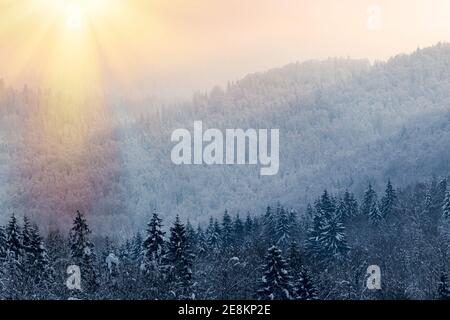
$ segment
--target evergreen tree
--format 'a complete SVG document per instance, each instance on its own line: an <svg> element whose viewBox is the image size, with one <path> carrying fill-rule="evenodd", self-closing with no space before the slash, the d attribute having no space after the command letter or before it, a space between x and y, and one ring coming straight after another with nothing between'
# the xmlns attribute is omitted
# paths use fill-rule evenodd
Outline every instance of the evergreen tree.
<svg viewBox="0 0 450 320"><path fill-rule="evenodd" d="M369 184L368 190L365 192L363 201L361 209L361 212L363 216L368 217L370 216L374 206L377 202L377 195L371 184Z"/></svg>
<svg viewBox="0 0 450 320"><path fill-rule="evenodd" d="M345 227L340 221L338 215L334 215L328 219L324 219L322 222L320 230L321 230L319 237L319 243L322 253L322 258L338 258L344 256L348 252L349 248L347 244L346 236Z"/></svg>
<svg viewBox="0 0 450 320"><path fill-rule="evenodd" d="M383 218L385 218L390 215L394 207L397 197L396 192L393 187L390 180L389 179L386 188L385 193L381 200L381 214Z"/></svg>
<svg viewBox="0 0 450 320"><path fill-rule="evenodd" d="M299 249L298 245L296 241L292 241L289 246L288 253L288 263L289 267L292 272L294 277L300 270L303 264L303 263Z"/></svg>
<svg viewBox="0 0 450 320"><path fill-rule="evenodd" d="M0 226L0 265L1 267L1 263L5 260L6 256L7 249L6 236L5 228L2 226ZM1 273L1 268L0 271Z"/></svg>
<svg viewBox="0 0 450 320"><path fill-rule="evenodd" d="M153 271L158 271L161 263L161 259L163 255L164 245L164 234L165 234L162 230L162 219L160 218L155 210L150 221L147 226L147 235L146 239L142 242L142 253L143 260L141 268L146 273Z"/></svg>
<svg viewBox="0 0 450 320"><path fill-rule="evenodd" d="M266 210L266 212L263 219L263 235L266 241L267 241L271 244L272 244L274 240L274 236L276 233L276 218L274 213L270 206L268 206Z"/></svg>
<svg viewBox="0 0 450 320"><path fill-rule="evenodd" d="M288 270L288 265L282 256L282 252L275 245L268 249L263 268L263 276L260 283L260 288L258 291L258 297L262 300L285 300L292 299L293 295L293 291L290 274Z"/></svg>
<svg viewBox="0 0 450 320"><path fill-rule="evenodd" d="M21 233L20 228L14 215L13 214L9 221L6 231L6 245L7 255L17 261L21 263L22 253L22 248Z"/></svg>
<svg viewBox="0 0 450 320"><path fill-rule="evenodd" d="M450 192L449 190L446 194L443 205L442 210L442 215L445 220L448 220L450 217Z"/></svg>
<svg viewBox="0 0 450 320"><path fill-rule="evenodd" d="M358 203L354 195L347 190L346 189L343 199L345 211L345 215L343 218L343 222L346 222L347 220L357 216L358 212Z"/></svg>
<svg viewBox="0 0 450 320"><path fill-rule="evenodd" d="M221 239L222 249L227 250L231 248L233 244L233 235L234 233L232 221L230 215L229 215L227 210L225 210L225 212L223 216L221 232Z"/></svg>
<svg viewBox="0 0 450 320"><path fill-rule="evenodd" d="M383 215L379 208L378 204L376 202L372 204L372 207L369 213L369 219L372 224L376 224L380 222L383 219Z"/></svg>
<svg viewBox="0 0 450 320"><path fill-rule="evenodd" d="M221 232L219 223L218 223L216 219L216 222L211 216L210 219L208 227L206 231L206 239L208 246L209 251L212 253L218 253L220 249Z"/></svg>
<svg viewBox="0 0 450 320"><path fill-rule="evenodd" d="M237 214L234 221L233 225L234 233L233 239L235 244L239 244L243 241L245 234L244 229L245 231L244 224L241 219L239 214Z"/></svg>
<svg viewBox="0 0 450 320"><path fill-rule="evenodd" d="M24 285L23 254L20 228L13 213L8 223L6 230L6 259L3 280L4 294L7 299L22 299L24 292Z"/></svg>
<svg viewBox="0 0 450 320"><path fill-rule="evenodd" d="M448 277L446 273L444 271L441 275L440 280L438 284L438 296L439 300L450 300L450 291Z"/></svg>
<svg viewBox="0 0 450 320"><path fill-rule="evenodd" d="M253 221L250 215L250 213L247 213L247 216L245 222L245 232L247 235L251 235L253 232Z"/></svg>
<svg viewBox="0 0 450 320"><path fill-rule="evenodd" d="M170 239L167 248L167 252L165 256L165 259L168 270L169 280L172 285L173 293L177 299L189 299L193 297L192 286L192 271L193 255L190 250L189 244L187 240L185 227L181 222L177 214L174 224L170 229Z"/></svg>
<svg viewBox="0 0 450 320"><path fill-rule="evenodd" d="M97 272L95 266L94 244L89 239L91 232L83 215L78 210L70 233L69 244L73 263L79 266L82 274L82 290L91 293L96 291L99 285Z"/></svg>
<svg viewBox="0 0 450 320"><path fill-rule="evenodd" d="M30 226L30 246L28 252L29 257L28 257L30 265L32 271L30 279L33 284L38 290L34 292L34 297L43 298L47 297L52 286L54 279L54 271L50 264L49 257L42 238L39 233L39 229L36 225Z"/></svg>
<svg viewBox="0 0 450 320"><path fill-rule="evenodd" d="M131 247L131 256L134 262L140 263L141 261L142 256L141 255L142 251L142 247L143 241L142 236L140 232L137 232L132 240Z"/></svg>
<svg viewBox="0 0 450 320"><path fill-rule="evenodd" d="M290 222L288 214L284 208L281 208L280 210L276 228L276 243L278 247L282 248L286 248L290 242L291 237L290 233L291 229Z"/></svg>
<svg viewBox="0 0 450 320"><path fill-rule="evenodd" d="M318 300L318 291L313 282L311 278L311 274L308 272L306 268L302 266L297 281L296 281L294 290L295 292L295 298L299 300Z"/></svg>
<svg viewBox="0 0 450 320"><path fill-rule="evenodd" d="M327 190L325 190L322 195L319 201L317 202L316 206L318 211L320 211L323 216L327 219L334 215L336 208L336 204L334 198L330 197L330 196Z"/></svg>

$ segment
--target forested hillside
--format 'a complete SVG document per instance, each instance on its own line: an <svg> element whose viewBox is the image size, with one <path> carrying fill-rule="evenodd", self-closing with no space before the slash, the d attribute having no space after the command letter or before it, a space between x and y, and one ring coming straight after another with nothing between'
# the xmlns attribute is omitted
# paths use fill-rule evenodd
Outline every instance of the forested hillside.
<svg viewBox="0 0 450 320"><path fill-rule="evenodd" d="M401 186L435 175L446 176L449 169L450 44L439 44L434 47L395 57L386 62L374 63L344 59L333 59L293 64L263 73L250 75L223 88L216 88L207 94L196 94L191 102L173 106L157 106L145 100L111 98L108 93L94 93L89 97L79 98L70 93L54 92L49 88L12 88L4 84L0 85L0 198L1 218L4 223L12 212L20 217L27 215L45 228L70 225L73 211L82 210L98 233L106 234L113 228L118 233L126 234L140 226L147 218L149 208L157 208L165 220L172 221L177 214L192 221L205 223L210 215L218 217L227 207L230 213L245 215L248 209L253 214L263 211L268 201L283 203L302 212L324 188L337 193L348 189L360 197L369 182L379 189L388 178ZM272 177L260 177L257 167L237 166L174 166L170 160L170 134L177 128L192 129L193 120L202 120L205 126L221 128L280 128L280 173Z"/></svg>

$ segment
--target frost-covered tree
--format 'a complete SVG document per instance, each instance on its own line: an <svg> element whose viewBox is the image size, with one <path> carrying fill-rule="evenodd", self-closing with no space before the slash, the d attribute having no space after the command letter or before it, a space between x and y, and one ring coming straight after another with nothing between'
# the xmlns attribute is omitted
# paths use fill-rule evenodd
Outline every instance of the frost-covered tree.
<svg viewBox="0 0 450 320"><path fill-rule="evenodd" d="M268 249L263 268L263 275L260 284L260 288L257 293L259 300L287 300L293 298L293 289L291 281L292 281L288 266L282 255L282 251L275 246L273 246Z"/></svg>
<svg viewBox="0 0 450 320"><path fill-rule="evenodd" d="M94 245L90 240L90 236L91 232L89 228L86 220L81 212L78 210L76 216L73 221L73 225L70 232L69 244L70 248L72 262L80 267L82 279L82 283L81 283L83 290L89 293L92 293L96 291L99 285L98 280L98 276L95 263L96 260L94 250Z"/></svg>
<svg viewBox="0 0 450 320"><path fill-rule="evenodd" d="M4 261L6 257L6 249L7 251L6 242L6 235L5 228L2 226L0 226L0 266Z"/></svg>
<svg viewBox="0 0 450 320"><path fill-rule="evenodd" d="M321 225L320 233L319 238L319 244L321 248L322 254L322 258L338 258L342 257L347 253L350 248L347 244L346 228L337 215L332 215L329 219L324 219Z"/></svg>
<svg viewBox="0 0 450 320"><path fill-rule="evenodd" d="M167 252L164 258L167 269L168 278L173 296L173 298L182 299L191 299L194 295L192 285L192 271L193 255L191 251L190 246L187 240L185 227L181 222L179 216L177 215L174 223L170 230L170 238L167 247Z"/></svg>
<svg viewBox="0 0 450 320"><path fill-rule="evenodd" d="M28 266L31 270L29 279L33 287L33 298L48 298L51 289L54 284L54 271L50 263L49 257L43 240L36 225L32 225L30 228L30 245L26 252L28 264Z"/></svg>
<svg viewBox="0 0 450 320"><path fill-rule="evenodd" d="M291 238L291 228L289 216L287 212L284 208L281 208L278 217L275 232L276 230L276 244L278 247L283 249L287 247L290 242Z"/></svg>
<svg viewBox="0 0 450 320"><path fill-rule="evenodd" d="M8 223L6 230L6 256L5 266L3 274L3 284L4 296L8 299L18 299L23 298L25 286L24 277L24 261L23 250L21 240L21 231L14 213Z"/></svg>
<svg viewBox="0 0 450 320"><path fill-rule="evenodd" d="M369 219L372 224L376 224L380 222L383 218L383 215L379 208L378 203L374 202L369 212Z"/></svg>
<svg viewBox="0 0 450 320"><path fill-rule="evenodd" d="M358 203L353 193L352 193L347 190L346 190L344 194L343 200L344 210L344 216L341 218L343 222L345 222L354 217L357 216L358 212Z"/></svg>
<svg viewBox="0 0 450 320"><path fill-rule="evenodd" d="M438 296L439 300L450 300L450 289L448 277L446 273L444 272L442 273L441 274L440 279L438 285Z"/></svg>
<svg viewBox="0 0 450 320"><path fill-rule="evenodd" d="M212 253L218 253L220 249L221 245L221 231L220 226L217 220L214 220L211 216L209 222L205 235L208 246L208 250Z"/></svg>
<svg viewBox="0 0 450 320"><path fill-rule="evenodd" d="M245 236L245 229L244 224L239 214L237 214L234 220L233 225L234 236L233 237L233 242L236 244L241 244Z"/></svg>
<svg viewBox="0 0 450 320"><path fill-rule="evenodd" d="M296 279L294 285L294 289L295 299L302 300L318 300L318 291L312 279L311 273L303 266L302 266Z"/></svg>
<svg viewBox="0 0 450 320"><path fill-rule="evenodd" d="M371 212L377 202L377 195L371 184L369 184L368 188L365 193L364 196L361 208L361 212L363 216L368 217L371 215Z"/></svg>
<svg viewBox="0 0 450 320"><path fill-rule="evenodd" d="M222 221L221 236L221 240L222 250L226 250L230 249L233 245L233 235L234 233L232 220L227 210L225 210Z"/></svg>
<svg viewBox="0 0 450 320"><path fill-rule="evenodd" d="M397 195L395 190L392 185L390 180L388 180L388 181L385 192L381 200L381 214L383 218L387 217L391 214L395 204L397 200Z"/></svg>
<svg viewBox="0 0 450 320"><path fill-rule="evenodd" d="M445 220L448 220L450 217L450 191L447 191L444 200L442 208L442 215Z"/></svg>
<svg viewBox="0 0 450 320"><path fill-rule="evenodd" d="M145 239L142 244L142 250L141 254L143 259L141 269L146 273L159 270L159 266L161 265L161 260L163 256L164 252L164 238L165 232L162 231L162 219L160 218L155 210L153 213L152 217L147 226L147 235Z"/></svg>
<svg viewBox="0 0 450 320"><path fill-rule="evenodd" d="M274 239L276 232L277 218L275 213L269 205L266 209L266 210L265 214L263 218L263 236L271 245L274 240Z"/></svg>

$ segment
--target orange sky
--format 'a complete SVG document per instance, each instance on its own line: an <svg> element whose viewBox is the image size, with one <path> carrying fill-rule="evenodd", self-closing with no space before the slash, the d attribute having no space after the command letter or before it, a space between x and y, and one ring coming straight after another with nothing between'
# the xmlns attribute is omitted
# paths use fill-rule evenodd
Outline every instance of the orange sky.
<svg viewBox="0 0 450 320"><path fill-rule="evenodd" d="M295 61L333 56L366 57L372 60L383 59L395 54L412 51L418 47L430 46L440 41L450 41L450 0L226 0L97 0L98 8L88 9L82 4L81 30L68 30L66 5L86 2L88 0L0 0L0 75L9 83L24 81L32 76L36 82L54 86L58 79L73 77L66 85L79 81L87 75L107 86L115 85L122 89L137 88L165 97L186 97L196 90L205 90L216 84L223 84L228 80L234 80L250 72L261 71ZM382 14L375 25L371 24L369 6L378 5Z"/></svg>

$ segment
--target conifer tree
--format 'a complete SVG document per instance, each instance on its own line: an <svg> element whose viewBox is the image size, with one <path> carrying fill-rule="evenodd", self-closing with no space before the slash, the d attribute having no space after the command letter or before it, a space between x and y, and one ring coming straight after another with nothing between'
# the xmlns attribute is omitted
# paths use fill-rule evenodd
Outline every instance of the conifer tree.
<svg viewBox="0 0 450 320"><path fill-rule="evenodd" d="M223 217L222 223L221 234L221 239L222 249L227 250L231 248L233 244L233 235L234 233L232 221L230 215L229 215L227 210L225 210Z"/></svg>
<svg viewBox="0 0 450 320"><path fill-rule="evenodd" d="M185 227L181 222L179 216L177 215L174 223L170 230L170 239L167 248L167 252L165 256L165 260L168 270L169 280L172 285L173 293L175 294L175 298L180 299L191 299L193 294L192 289L192 271L193 255L191 252L189 244L187 240Z"/></svg>
<svg viewBox="0 0 450 320"><path fill-rule="evenodd" d="M293 289L287 263L282 256L282 252L275 245L268 249L263 268L263 275L260 284L260 288L257 293L260 300L287 300L293 298Z"/></svg>
<svg viewBox="0 0 450 320"><path fill-rule="evenodd" d="M263 235L266 240L267 241L271 244L273 243L276 232L275 227L276 229L276 221L277 221L274 213L270 206L268 206L266 210L266 212L263 219Z"/></svg>
<svg viewBox="0 0 450 320"><path fill-rule="evenodd" d="M239 214L237 214L234 220L233 225L234 232L233 241L236 244L240 244L244 238L245 235L244 230L244 225L241 219Z"/></svg>
<svg viewBox="0 0 450 320"><path fill-rule="evenodd" d="M142 257L143 259L141 269L146 273L153 271L158 271L161 263L161 259L163 255L164 245L164 236L165 234L162 230L162 220L154 210L152 217L147 226L147 235L146 239L142 242Z"/></svg>
<svg viewBox="0 0 450 320"><path fill-rule="evenodd" d="M249 235L253 233L253 221L250 215L250 213L247 213L247 216L245 222L245 231L246 235Z"/></svg>
<svg viewBox="0 0 450 320"><path fill-rule="evenodd" d="M450 191L447 191L446 194L443 205L442 210L442 215L445 220L448 220L450 217Z"/></svg>
<svg viewBox="0 0 450 320"><path fill-rule="evenodd" d="M377 195L371 184L369 184L369 186L366 192L365 191L363 202L361 208L361 212L363 216L368 217L370 216L375 204L377 203Z"/></svg>
<svg viewBox="0 0 450 320"><path fill-rule="evenodd" d="M6 245L6 235L5 228L2 226L0 226L0 266L4 261L6 257L7 246Z"/></svg>
<svg viewBox="0 0 450 320"><path fill-rule="evenodd" d="M96 291L99 285L98 280L98 276L95 264L94 244L89 239L91 232L84 217L79 210L74 220L72 228L70 232L69 244L73 263L79 266L82 274L82 287L84 292L92 293Z"/></svg>
<svg viewBox="0 0 450 320"><path fill-rule="evenodd" d="M3 286L4 286L4 293L7 299L19 299L23 298L24 290L24 286L23 253L21 238L21 232L14 213L8 223L6 230L6 257Z"/></svg>
<svg viewBox="0 0 450 320"><path fill-rule="evenodd" d="M309 271L303 266L302 266L299 273L299 276L295 283L294 289L295 295L295 299L302 300L318 300L318 291L313 282L312 277Z"/></svg>
<svg viewBox="0 0 450 320"><path fill-rule="evenodd" d="M444 271L441 275L440 280L438 284L438 296L439 300L450 300L450 290L448 278L447 274Z"/></svg>
<svg viewBox="0 0 450 320"><path fill-rule="evenodd" d="M279 248L286 248L290 242L291 237L290 233L291 229L290 222L288 214L284 208L280 208L276 229L276 243Z"/></svg>
<svg viewBox="0 0 450 320"><path fill-rule="evenodd" d="M389 179L386 188L385 193L381 200L381 214L383 218L385 218L390 215L396 202L397 198L396 192L393 187L390 180Z"/></svg>
<svg viewBox="0 0 450 320"><path fill-rule="evenodd" d="M322 222L320 230L319 243L322 253L322 259L333 258L339 258L343 256L348 252L349 248L347 244L346 234L346 230L344 225L340 221L339 217L336 214L327 219Z"/></svg>
<svg viewBox="0 0 450 320"><path fill-rule="evenodd" d="M377 224L383 219L383 215L379 208L378 204L376 202L372 204L372 207L369 212L369 219L371 223L376 225Z"/></svg>
<svg viewBox="0 0 450 320"><path fill-rule="evenodd" d="M354 195L347 190L346 190L344 194L343 200L345 209L345 216L343 222L346 222L347 220L357 216L358 212L358 203Z"/></svg>

